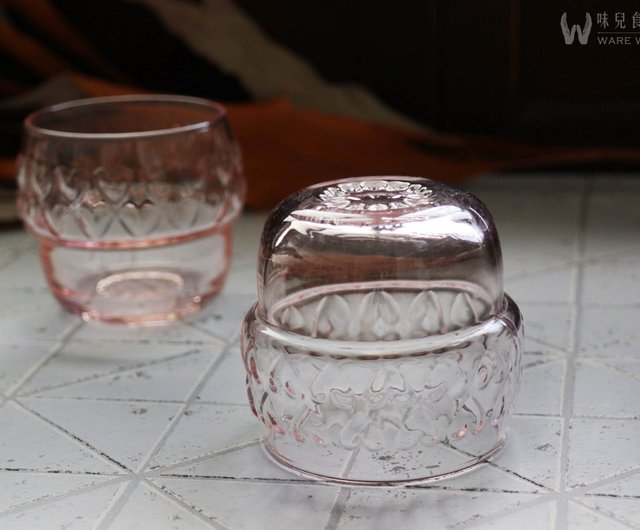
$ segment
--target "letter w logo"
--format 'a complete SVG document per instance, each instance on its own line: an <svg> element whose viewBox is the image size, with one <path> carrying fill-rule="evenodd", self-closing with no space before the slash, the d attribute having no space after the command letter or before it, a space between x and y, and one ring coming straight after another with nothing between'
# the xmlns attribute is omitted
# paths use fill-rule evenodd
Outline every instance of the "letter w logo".
<svg viewBox="0 0 640 530"><path fill-rule="evenodd" d="M576 24L574 24L570 30L567 21L567 14L565 11L561 18L560 24L566 45L571 45L574 41L576 33L577 33L579 43L583 46L587 44L592 25L592 20L590 15L587 11L585 24L583 28Z"/></svg>

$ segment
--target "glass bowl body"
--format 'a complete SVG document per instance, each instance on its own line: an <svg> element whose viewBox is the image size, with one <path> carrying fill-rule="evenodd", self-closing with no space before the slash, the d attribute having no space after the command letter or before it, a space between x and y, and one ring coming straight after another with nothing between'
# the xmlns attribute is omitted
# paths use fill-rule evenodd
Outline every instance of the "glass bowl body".
<svg viewBox="0 0 640 530"><path fill-rule="evenodd" d="M368 177L320 184L298 192L281 203L265 223L258 267L258 302L246 316L241 337L251 409L268 429L264 447L276 461L296 472L333 481L356 484L400 484L435 479L466 469L494 454L504 443L509 416L520 382L522 319L516 304L503 293L501 249L495 226L485 206L474 196L431 180L412 177Z"/></svg>
<svg viewBox="0 0 640 530"><path fill-rule="evenodd" d="M25 120L25 138L18 171L18 209L27 227L39 238L42 263L51 291L66 309L90 319L137 324L166 322L193 313L222 288L228 269L231 255L231 225L242 209L245 187L239 150L233 139L223 107L205 100L176 96L125 96L82 100L50 107L34 113Z"/></svg>
<svg viewBox="0 0 640 530"><path fill-rule="evenodd" d="M307 337L272 326L257 316L255 306L248 314L243 325L242 348L247 374L248 395L252 411L268 430L264 447L278 463L297 473L342 483L391 485L420 482L444 477L471 467L489 458L503 446L514 399L520 385L522 325L521 315L513 302L505 296L504 310L483 323L466 329L432 337L376 342L340 341ZM412 295L418 297L422 294L416 290Z"/></svg>

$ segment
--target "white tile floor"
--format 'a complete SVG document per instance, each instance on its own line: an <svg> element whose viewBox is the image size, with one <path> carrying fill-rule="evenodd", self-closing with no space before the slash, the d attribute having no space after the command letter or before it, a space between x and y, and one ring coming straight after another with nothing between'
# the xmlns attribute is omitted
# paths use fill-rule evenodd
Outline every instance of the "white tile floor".
<svg viewBox="0 0 640 530"><path fill-rule="evenodd" d="M508 447L493 461L474 472L425 487L397 489L343 488L299 479L272 465L257 443L262 430L247 409L238 342L239 322L255 298L254 261L263 215L246 215L238 225L233 270L223 294L196 319L167 328L128 329L83 324L60 310L45 289L33 239L17 230L0 232L0 529L17 529L296 529L480 528L587 529L640 528L640 177L632 175L502 175L478 180L467 186L486 202L494 214L504 247L506 288L522 308L527 325L523 383Z"/></svg>

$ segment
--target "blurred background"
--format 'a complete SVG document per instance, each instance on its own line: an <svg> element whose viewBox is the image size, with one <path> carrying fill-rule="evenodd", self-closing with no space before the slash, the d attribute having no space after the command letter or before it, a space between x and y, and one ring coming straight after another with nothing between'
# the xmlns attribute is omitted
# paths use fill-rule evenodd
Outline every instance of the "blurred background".
<svg viewBox="0 0 640 530"><path fill-rule="evenodd" d="M301 186L328 179L367 174L416 174L455 182L488 172L547 168L629 170L639 167L640 79L636 65L640 50L640 6L635 1L502 1L448 0L381 2L358 0L259 1L253 0L0 0L0 219L14 220L14 159L20 148L22 119L35 108L83 97L136 93L178 93L214 99L227 104L232 127L242 147L249 184L248 207L266 208Z"/></svg>

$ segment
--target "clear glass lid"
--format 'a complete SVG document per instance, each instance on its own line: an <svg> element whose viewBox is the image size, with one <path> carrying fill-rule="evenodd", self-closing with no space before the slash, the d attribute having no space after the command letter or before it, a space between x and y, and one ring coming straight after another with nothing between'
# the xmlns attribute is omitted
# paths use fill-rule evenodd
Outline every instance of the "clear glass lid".
<svg viewBox="0 0 640 530"><path fill-rule="evenodd" d="M363 341L396 340L441 334L478 324L497 314L504 306L501 251L498 236L491 215L483 203L471 194L428 179L416 177L360 177L325 183L303 189L284 200L272 213L265 224L260 251L258 278L258 315L272 325L311 337Z"/></svg>

